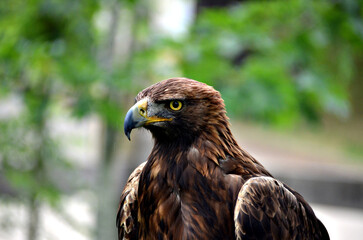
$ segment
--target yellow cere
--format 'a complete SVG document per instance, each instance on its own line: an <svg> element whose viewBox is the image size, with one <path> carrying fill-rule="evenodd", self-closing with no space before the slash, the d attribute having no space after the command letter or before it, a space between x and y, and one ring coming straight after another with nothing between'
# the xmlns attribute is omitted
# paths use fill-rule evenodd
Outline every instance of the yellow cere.
<svg viewBox="0 0 363 240"><path fill-rule="evenodd" d="M139 114L144 117L147 117L146 111L147 107L147 99L144 99L140 101L137 105Z"/></svg>

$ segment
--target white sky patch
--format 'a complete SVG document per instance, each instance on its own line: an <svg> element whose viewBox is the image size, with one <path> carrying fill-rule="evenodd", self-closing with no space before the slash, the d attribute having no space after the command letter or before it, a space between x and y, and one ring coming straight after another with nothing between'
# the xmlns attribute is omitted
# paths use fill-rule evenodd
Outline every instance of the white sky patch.
<svg viewBox="0 0 363 240"><path fill-rule="evenodd" d="M193 20L194 16L194 10L195 4L193 0L176 0L172 1L168 0L158 0L154 1L151 7L153 9L151 26L156 33L163 34L176 38L183 37L187 32L189 27Z"/></svg>
<svg viewBox="0 0 363 240"><path fill-rule="evenodd" d="M0 101L0 120L9 119L15 117L19 115L23 109L23 105L20 96L13 94L11 95L10 95L6 98L2 98Z"/></svg>

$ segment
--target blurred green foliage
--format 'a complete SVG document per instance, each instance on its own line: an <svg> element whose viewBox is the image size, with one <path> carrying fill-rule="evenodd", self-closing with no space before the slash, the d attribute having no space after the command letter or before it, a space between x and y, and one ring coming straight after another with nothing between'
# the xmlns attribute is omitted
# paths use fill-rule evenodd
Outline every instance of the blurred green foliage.
<svg viewBox="0 0 363 240"><path fill-rule="evenodd" d="M149 46L144 44L148 31L148 24L145 4L138 1L126 1L122 5L117 1L32 0L24 2L19 0L3 0L0 4L0 99L19 99L20 113L10 116L3 116L0 120L0 174L5 177L15 194L7 197L15 201L24 203L28 206L27 239L37 239L38 235L40 206L45 203L55 206L62 195L78 189L77 179L63 179L64 176L70 177L69 172L82 169L71 169L71 160L65 158L57 140L52 136L51 121L57 114L56 110L61 107L61 114L71 112L73 118L83 118L92 114L100 120L102 132L100 138L100 165L91 167L98 169L95 186L87 186L103 201L107 202L107 193L100 194L96 192L104 189L116 193L109 186L108 178L110 165L115 149L116 141L122 125L121 114L128 106L137 90L145 86L145 82L139 85L134 79L147 78L152 60ZM121 8L129 16L127 25L132 29L129 35L131 43L126 56L115 56L115 40L119 25ZM115 236L113 217L105 219L101 203L96 224L106 224L106 227L95 227L94 235L112 240ZM110 204L106 207L114 211L116 206ZM101 18L103 27L98 26ZM113 201L118 201L116 196ZM106 18L102 19L102 13Z"/></svg>
<svg viewBox="0 0 363 240"><path fill-rule="evenodd" d="M363 43L362 4L358 1L296 1L251 1L229 8L202 11L186 41L181 42L182 54L181 66L185 76L203 81L215 86L220 89L226 102L227 108L233 115L249 119L284 126L294 124L304 118L310 121L318 121L325 112L344 118L349 117L350 109L348 87L356 69L355 58L361 58L363 51Z"/></svg>
<svg viewBox="0 0 363 240"><path fill-rule="evenodd" d="M15 118L5 118L2 122L2 143L0 148L3 159L2 164L8 174L13 174L9 178L14 185L28 184L28 190L34 193L43 192L36 188L48 184L45 172L49 174L49 169L43 169L50 165L55 168L52 159L59 158L59 154L54 153L57 148L50 138L47 123L50 118L51 107L62 97L67 97L69 93L73 92L72 96L78 103L82 97L82 89L97 76L93 74L93 66L97 66L93 50L95 41L92 17L98 6L96 1L85 1L81 2L67 1L1 1L0 36L0 64L1 94L7 96L11 94L20 98L23 106L23 112ZM50 191L45 195L50 196L58 192L51 187L45 187ZM20 172L22 177L18 177L12 169ZM33 170L43 172L45 174L34 174ZM76 103L74 111L80 111ZM69 71L71 64L73 69Z"/></svg>
<svg viewBox="0 0 363 240"><path fill-rule="evenodd" d="M71 108L74 113L84 112L86 107L80 103L88 96L88 87L99 76L96 46L98 41L92 19L95 13L99 8L97 1L59 1L55 0L45 1L35 0L29 1L5 0L0 2L0 62L1 96L20 99L21 112L14 116L2 116L0 124L1 135L0 146L0 170L16 193L12 197L12 201L20 201L28 205L27 239L36 239L38 235L40 207L42 203L47 203L53 206L57 204L61 196L69 186L64 187L64 180L60 181L61 176L70 171L70 161L65 159L56 140L51 137L50 121L52 117L52 109L69 98L71 103Z"/></svg>

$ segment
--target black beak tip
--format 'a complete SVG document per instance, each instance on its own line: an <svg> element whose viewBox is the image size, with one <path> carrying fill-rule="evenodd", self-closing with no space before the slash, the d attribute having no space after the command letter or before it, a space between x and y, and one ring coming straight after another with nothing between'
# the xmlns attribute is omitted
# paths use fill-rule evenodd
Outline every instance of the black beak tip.
<svg viewBox="0 0 363 240"><path fill-rule="evenodd" d="M125 122L124 128L124 132L130 142L131 138L130 137L132 129L133 129L132 125L129 124L129 122Z"/></svg>
<svg viewBox="0 0 363 240"><path fill-rule="evenodd" d="M133 119L132 111L128 111L125 118L124 123L124 132L130 142L131 139L130 136L132 130L135 126L135 123Z"/></svg>
<svg viewBox="0 0 363 240"><path fill-rule="evenodd" d="M129 141L131 141L130 135L131 133L131 131L127 131L127 133L125 130L125 135L126 135Z"/></svg>

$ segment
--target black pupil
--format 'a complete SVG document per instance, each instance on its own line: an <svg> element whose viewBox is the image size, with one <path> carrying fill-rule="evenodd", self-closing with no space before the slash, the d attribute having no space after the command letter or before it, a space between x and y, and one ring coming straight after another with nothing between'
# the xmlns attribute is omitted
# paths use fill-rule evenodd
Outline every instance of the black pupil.
<svg viewBox="0 0 363 240"><path fill-rule="evenodd" d="M173 108L178 108L180 104L179 102L175 101L173 101L172 104Z"/></svg>

